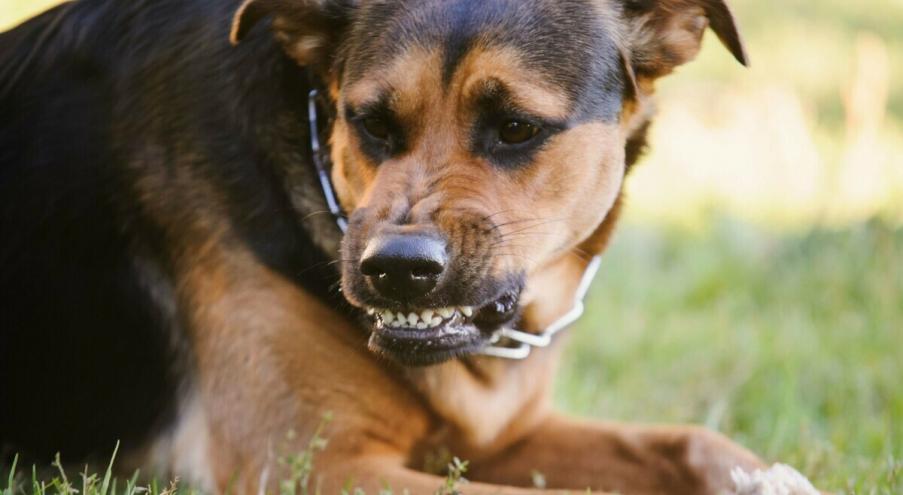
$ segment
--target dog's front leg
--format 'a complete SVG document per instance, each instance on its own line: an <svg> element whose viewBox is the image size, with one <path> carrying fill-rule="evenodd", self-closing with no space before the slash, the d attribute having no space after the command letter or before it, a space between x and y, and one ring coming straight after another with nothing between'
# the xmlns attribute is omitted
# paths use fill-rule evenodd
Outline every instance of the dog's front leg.
<svg viewBox="0 0 903 495"><path fill-rule="evenodd" d="M732 468L739 466L746 471L765 467L755 455L718 434L698 427L682 426L644 426L596 422L580 422L553 415L527 438L491 460L473 466L472 478L479 481L524 486L532 485L533 473L541 473L548 487L556 488L609 490L632 495L673 493L682 495L697 494L718 494L734 488L729 475Z"/></svg>
<svg viewBox="0 0 903 495"><path fill-rule="evenodd" d="M388 487L395 494L409 493L413 495L427 495L437 493L460 493L464 495L546 495L572 493L566 490L548 490L536 488L528 488L473 482L462 482L453 487L454 491L443 491L439 489L446 486L447 480L441 477L422 473L404 467L402 462L392 459L364 459L357 461L346 460L342 463L329 463L334 466L341 465L341 467L322 472L318 485L322 493L339 493L345 487L361 488L367 493L378 493ZM602 495L601 493L593 492L587 495Z"/></svg>

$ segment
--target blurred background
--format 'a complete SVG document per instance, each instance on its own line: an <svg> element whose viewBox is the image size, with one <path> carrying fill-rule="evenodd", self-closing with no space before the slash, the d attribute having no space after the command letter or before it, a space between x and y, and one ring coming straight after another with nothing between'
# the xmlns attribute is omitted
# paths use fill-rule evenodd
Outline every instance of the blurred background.
<svg viewBox="0 0 903 495"><path fill-rule="evenodd" d="M628 181L628 212L591 294L589 314L574 332L559 380L557 404L580 415L649 422L697 422L730 435L771 460L795 464L821 487L842 493L903 494L903 0L732 0L753 63L743 70L710 35L699 58L660 85L660 114L653 129L650 153ZM53 0L0 0L0 30L57 2Z"/></svg>

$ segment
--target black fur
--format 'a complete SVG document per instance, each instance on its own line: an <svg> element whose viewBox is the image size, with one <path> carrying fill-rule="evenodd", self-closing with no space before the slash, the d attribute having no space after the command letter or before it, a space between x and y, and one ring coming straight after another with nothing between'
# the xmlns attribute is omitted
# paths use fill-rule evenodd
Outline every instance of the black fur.
<svg viewBox="0 0 903 495"><path fill-rule="evenodd" d="M336 255L322 253L323 236L339 237L336 229L319 232L316 245L300 220L323 208L310 169L306 122L307 74L288 58L266 32L257 32L237 48L228 44L228 30L237 0L81 0L52 10L0 36L0 67L18 69L0 72L0 354L0 442L8 455L16 451L44 461L57 451L70 461L94 454L107 457L118 439L128 448L137 446L171 419L177 392L193 366L180 344L182 314L172 288L173 261L193 221L201 217L224 218L238 235L230 241L247 245L261 261L313 292L337 302L337 272L325 263ZM301 190L312 207L299 210L286 190L287 177ZM208 183L217 195L209 198L194 186ZM160 180L147 199L146 180Z"/></svg>

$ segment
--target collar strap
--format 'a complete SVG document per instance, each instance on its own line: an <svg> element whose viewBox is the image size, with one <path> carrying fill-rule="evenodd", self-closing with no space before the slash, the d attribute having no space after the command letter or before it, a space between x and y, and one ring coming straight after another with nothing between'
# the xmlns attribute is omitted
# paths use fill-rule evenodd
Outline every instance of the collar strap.
<svg viewBox="0 0 903 495"><path fill-rule="evenodd" d="M480 355L515 360L523 360L530 356L533 348L544 348L550 345L554 336L578 320L584 312L585 308L584 300L589 288L597 273L601 262L601 256L594 256L585 270L576 292L572 309L548 326L543 332L536 334L523 331L508 327L504 327L496 331L491 338L487 346L477 353ZM514 345L503 345L508 342Z"/></svg>
<svg viewBox="0 0 903 495"><path fill-rule="evenodd" d="M550 345L554 336L578 320L585 311L584 300L590 285L599 269L601 258L597 256L591 260L584 273L575 295L574 305L572 309L555 321L541 333L536 334L526 332L509 327L504 327L494 332L486 346L476 353L479 355L512 360L524 360L529 356L534 348L544 348ZM330 159L328 149L322 145L320 134L321 124L319 117L319 105L329 105L322 97L320 91L313 86L308 95L308 115L311 155L327 207L335 219L337 225L343 234L347 232L348 221L338 201L331 179L328 164Z"/></svg>
<svg viewBox="0 0 903 495"><path fill-rule="evenodd" d="M347 232L348 222L336 196L327 165L330 159L328 149L321 145L320 132L319 105L323 102L318 89L312 88L308 95L308 115L310 142L312 160L316 169L319 181L328 209L333 216L339 228L343 234Z"/></svg>

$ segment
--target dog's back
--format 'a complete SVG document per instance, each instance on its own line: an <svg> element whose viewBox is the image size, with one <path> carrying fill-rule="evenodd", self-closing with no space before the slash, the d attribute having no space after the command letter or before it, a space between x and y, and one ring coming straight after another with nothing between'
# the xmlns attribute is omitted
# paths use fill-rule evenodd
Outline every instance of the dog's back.
<svg viewBox="0 0 903 495"><path fill-rule="evenodd" d="M103 25L106 5L96 2L60 6L0 36L0 115L0 257L0 404L0 439L7 449L45 458L57 451L70 460L96 451L109 453L117 440L135 441L160 419L160 404L166 404L172 387L164 360L168 337L159 331L159 310L139 282L124 232L130 228L121 172L110 165L117 162L112 144L111 93L113 82L107 60L99 59L101 43L114 43L115 28Z"/></svg>
<svg viewBox="0 0 903 495"><path fill-rule="evenodd" d="M215 242L190 229L195 222L228 225L236 244L248 249L262 263L322 297L335 282L334 270L309 268L328 265L322 251L298 224L322 221L309 214L322 208L318 194L298 196L307 203L298 212L287 204L285 187L303 190L316 182L305 173L307 76L303 69L290 62L275 42L266 36L236 49L229 45L228 31L237 0L82 0L55 8L0 36L0 216L0 404L0 444L10 455L13 450L45 458L60 450L68 460L91 454L108 456L118 439L127 447L138 447L171 421L178 407L177 392L191 382L192 362L172 273L175 254L191 243ZM281 174L294 169L290 186Z"/></svg>

